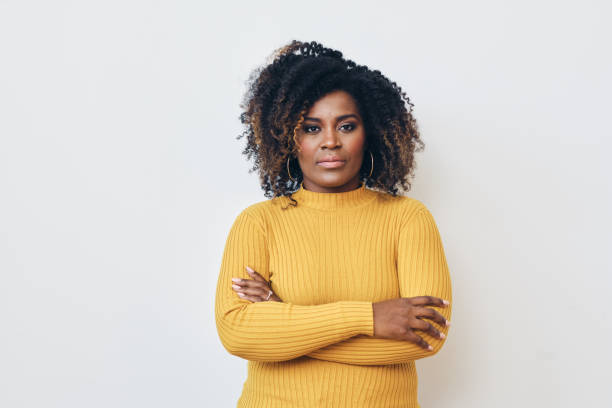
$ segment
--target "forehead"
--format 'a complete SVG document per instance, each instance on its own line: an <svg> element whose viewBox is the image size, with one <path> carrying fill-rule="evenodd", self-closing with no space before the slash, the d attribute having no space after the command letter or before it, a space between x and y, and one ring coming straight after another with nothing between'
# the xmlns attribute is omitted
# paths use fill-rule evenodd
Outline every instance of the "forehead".
<svg viewBox="0 0 612 408"><path fill-rule="evenodd" d="M342 90L338 90L326 94L314 103L307 113L307 116L312 117L334 117L339 115L351 113L358 114L358 108L355 99L347 92Z"/></svg>

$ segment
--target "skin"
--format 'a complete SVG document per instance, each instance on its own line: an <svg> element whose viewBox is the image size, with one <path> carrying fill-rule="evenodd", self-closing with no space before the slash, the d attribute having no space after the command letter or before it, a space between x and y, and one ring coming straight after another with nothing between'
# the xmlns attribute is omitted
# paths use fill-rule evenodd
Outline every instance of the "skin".
<svg viewBox="0 0 612 408"><path fill-rule="evenodd" d="M303 174L303 186L306 190L325 193L344 192L354 190L360 186L359 170L363 160L366 143L366 136L361 116L355 101L349 93L339 90L330 93L317 100L306 114L305 119L297 137L298 151L297 157ZM392 299L373 303L374 337L410 341L428 350L433 349L416 331L420 331L442 339L445 335L424 318L443 326L451 325L438 311L424 306L447 307L448 301L432 296L417 296L419 297ZM259 274L247 265L246 270L252 279L232 278L232 288L242 298L252 302L271 301L283 302L272 290L269 283ZM340 157L344 162L342 166L335 168L326 168L318 163L321 159L332 155Z"/></svg>
<svg viewBox="0 0 612 408"><path fill-rule="evenodd" d="M329 193L346 192L358 188L360 184L359 171L363 159L366 136L362 120L356 103L350 94L344 91L334 91L319 99L306 114L302 126L297 135L298 149L297 157L303 174L303 187L307 190L316 192ZM326 168L317 162L329 156L338 156L345 162L341 167L333 168Z"/></svg>

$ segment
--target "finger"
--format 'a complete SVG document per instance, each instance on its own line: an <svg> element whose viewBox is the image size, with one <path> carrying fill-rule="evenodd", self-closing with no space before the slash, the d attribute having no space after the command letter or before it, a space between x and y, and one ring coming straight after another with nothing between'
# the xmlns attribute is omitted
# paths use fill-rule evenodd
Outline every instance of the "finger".
<svg viewBox="0 0 612 408"><path fill-rule="evenodd" d="M248 274L256 280L266 282L266 280L257 272L248 266L246 266L245 269L246 269Z"/></svg>
<svg viewBox="0 0 612 408"><path fill-rule="evenodd" d="M428 344L424 339L412 331L409 331L409 333L408 340L429 351L433 350L433 347Z"/></svg>
<svg viewBox="0 0 612 408"><path fill-rule="evenodd" d="M419 318L424 317L429 319L437 323L442 326L446 326L447 322L446 318L439 313L439 312L434 309L422 307L416 307L415 310L415 316Z"/></svg>
<svg viewBox="0 0 612 408"><path fill-rule="evenodd" d="M249 282L253 281L252 279L248 279L232 278L232 284L234 285L241 286L239 287L246 286L244 287L250 286L250 284Z"/></svg>
<svg viewBox="0 0 612 408"><path fill-rule="evenodd" d="M254 297L256 301L277 300L275 301L283 302L273 292L268 299L268 295L271 289L267 281L260 281L252 279L246 279L232 278L232 289L238 292Z"/></svg>
<svg viewBox="0 0 612 408"><path fill-rule="evenodd" d="M243 279L233 278L232 280L232 284L240 286L249 287L253 285L257 285L256 286L260 284L260 281L253 279ZM263 284L267 285L267 282L264 281Z"/></svg>
<svg viewBox="0 0 612 408"><path fill-rule="evenodd" d="M432 296L418 296L410 298L411 304L415 306L428 306L447 307L449 304L449 302L440 298Z"/></svg>
<svg viewBox="0 0 612 408"><path fill-rule="evenodd" d="M263 300L261 298L257 296L253 296L245 295L244 293L238 292L237 295L243 299L244 299L248 300L252 302L259 302Z"/></svg>
<svg viewBox="0 0 612 408"><path fill-rule="evenodd" d="M238 282L233 282L232 285L232 289L238 292L243 292L252 287L250 282L254 282L255 281L244 279L242 279Z"/></svg>
<svg viewBox="0 0 612 408"><path fill-rule="evenodd" d="M256 290L260 289L260 288L256 282L251 280L244 280L242 281L240 286L240 284L232 284L232 289L238 292L239 292L252 295L258 293L253 291Z"/></svg>
<svg viewBox="0 0 612 408"><path fill-rule="evenodd" d="M255 287L251 288L242 288L239 290L237 289L236 291L247 295L261 297L262 299L266 299L267 298L269 293L270 293L270 289L266 287L267 288L262 288Z"/></svg>
<svg viewBox="0 0 612 408"><path fill-rule="evenodd" d="M431 336L435 338L442 339L444 339L446 336L437 329L436 327L429 323L418 318L415 320L419 321L414 323L413 328L417 329L429 334Z"/></svg>
<svg viewBox="0 0 612 408"><path fill-rule="evenodd" d="M271 290L271 289L267 283L268 282L262 282L254 280L246 280L240 285L243 290L243 291L252 290L261 291L267 295L268 291Z"/></svg>

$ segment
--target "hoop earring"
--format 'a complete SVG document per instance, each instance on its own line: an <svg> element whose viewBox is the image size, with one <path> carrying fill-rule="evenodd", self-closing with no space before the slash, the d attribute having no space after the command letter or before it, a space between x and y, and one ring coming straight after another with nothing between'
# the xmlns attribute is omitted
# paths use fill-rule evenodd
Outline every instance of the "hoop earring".
<svg viewBox="0 0 612 408"><path fill-rule="evenodd" d="M290 179L295 182L298 181L292 177L289 169L289 163L291 159L291 156L289 156L287 162L287 166L286 164L288 174Z"/></svg>
<svg viewBox="0 0 612 408"><path fill-rule="evenodd" d="M373 171L374 161L372 152L369 150L368 150L370 154L371 158L371 169L369 174L368 177L369 179L371 176Z"/></svg>

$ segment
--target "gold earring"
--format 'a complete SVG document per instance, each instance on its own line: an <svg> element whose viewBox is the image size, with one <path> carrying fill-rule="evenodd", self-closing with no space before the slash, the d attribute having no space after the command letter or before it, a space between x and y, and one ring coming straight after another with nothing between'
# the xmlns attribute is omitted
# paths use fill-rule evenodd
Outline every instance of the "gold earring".
<svg viewBox="0 0 612 408"><path fill-rule="evenodd" d="M291 156L289 156L287 162L287 171L290 179L295 182L296 181L298 181L292 177L289 169L289 163L291 159Z"/></svg>
<svg viewBox="0 0 612 408"><path fill-rule="evenodd" d="M370 178L372 174L373 170L373 155L371 151L369 150L368 150L370 154L371 158L371 168L368 178Z"/></svg>

